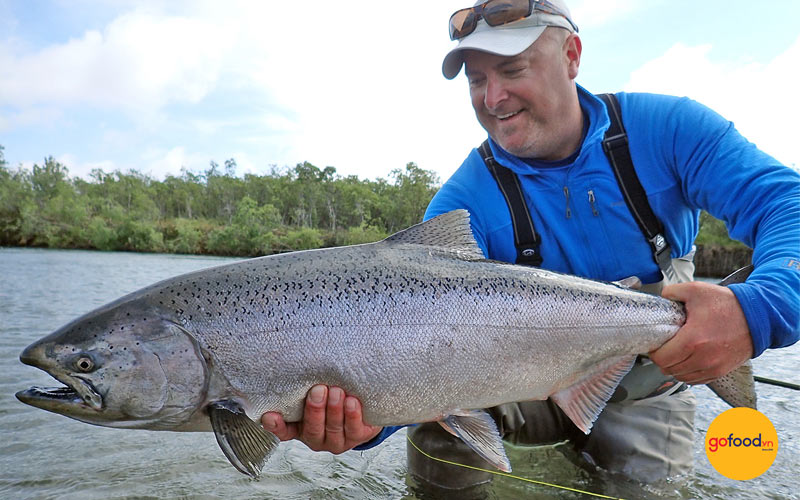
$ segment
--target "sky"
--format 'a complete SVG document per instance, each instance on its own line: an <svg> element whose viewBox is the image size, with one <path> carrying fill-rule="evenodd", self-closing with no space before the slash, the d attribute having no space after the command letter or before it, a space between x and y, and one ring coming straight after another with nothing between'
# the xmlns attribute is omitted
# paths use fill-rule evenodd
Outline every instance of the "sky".
<svg viewBox="0 0 800 500"><path fill-rule="evenodd" d="M486 136L474 116L463 71L454 81L441 76L442 57L456 44L448 39L447 22L451 12L473 4L470 0L422 0L398 2L305 0L301 2L250 1L0 0L0 143L9 166L29 168L50 155L68 167L71 175L87 178L92 169L138 171L160 179L186 169L197 173L233 157L239 174L266 174L307 161L321 168L332 165L340 175L356 175L362 179L388 178L391 171L412 162L445 180ZM800 166L798 85L800 81L800 1L753 2L748 0L567 0L584 45L578 83L592 92L631 91L685 95L705 104L732 121L751 142L787 165Z"/></svg>

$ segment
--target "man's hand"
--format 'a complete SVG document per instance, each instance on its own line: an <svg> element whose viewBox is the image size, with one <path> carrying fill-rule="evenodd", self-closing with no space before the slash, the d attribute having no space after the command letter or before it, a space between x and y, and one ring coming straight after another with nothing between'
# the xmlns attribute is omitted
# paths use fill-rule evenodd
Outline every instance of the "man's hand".
<svg viewBox="0 0 800 500"><path fill-rule="evenodd" d="M662 297L683 302L686 308L687 321L674 337L650 353L650 357L661 369L663 373L673 376L680 380L693 385L705 384L730 372L752 357L753 351L752 341L747 323L739 302L733 292L726 287L700 282L692 282L666 286L662 292Z"/></svg>
<svg viewBox="0 0 800 500"><path fill-rule="evenodd" d="M312 387L307 396L302 422L286 423L280 414L273 412L266 413L261 417L262 427L273 433L282 441L298 439L315 451L328 451L335 454L344 452L375 437L382 428L369 425L363 422L362 408L359 399L346 395L341 388L319 385Z"/></svg>

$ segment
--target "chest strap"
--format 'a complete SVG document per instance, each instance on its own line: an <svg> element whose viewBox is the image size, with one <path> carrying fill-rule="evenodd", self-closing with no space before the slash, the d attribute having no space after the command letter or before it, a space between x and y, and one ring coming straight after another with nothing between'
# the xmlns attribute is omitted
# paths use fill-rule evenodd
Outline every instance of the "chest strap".
<svg viewBox="0 0 800 500"><path fill-rule="evenodd" d="M614 94L601 94L597 96L606 103L611 124L605 134L603 142L603 147L626 203L642 233L650 245L654 260L664 276L674 281L676 274L672 266L671 249L664 235L664 229L652 210L634 168L628 145L628 137L623 125L618 101ZM543 261L540 250L541 238L535 229L517 175L509 169L501 165L494 159L487 139L479 148L480 154L503 194L510 211L517 253L517 264L540 266Z"/></svg>

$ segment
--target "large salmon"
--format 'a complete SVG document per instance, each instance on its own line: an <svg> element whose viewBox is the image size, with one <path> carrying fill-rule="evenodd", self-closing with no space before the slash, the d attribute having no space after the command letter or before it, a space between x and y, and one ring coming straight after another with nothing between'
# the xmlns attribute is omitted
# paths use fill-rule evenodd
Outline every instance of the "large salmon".
<svg viewBox="0 0 800 500"><path fill-rule="evenodd" d="M21 361L47 371L66 387L28 389L16 395L23 402L88 423L111 427L182 431L213 430L226 456L238 470L255 477L278 440L257 423L264 412L277 410L288 422L301 419L305 394L315 383L337 386L362 400L365 420L372 425L406 424L438 420L499 469L511 469L492 419L480 409L507 402L551 398L586 433L638 355L657 348L674 335L686 319L682 304L610 283L602 283L538 269L485 260L471 233L467 212L453 211L372 244L291 253L246 260L175 277L134 292L75 320L23 350ZM747 387L734 386L729 393L745 392L751 399L739 404L755 404L751 377Z"/></svg>

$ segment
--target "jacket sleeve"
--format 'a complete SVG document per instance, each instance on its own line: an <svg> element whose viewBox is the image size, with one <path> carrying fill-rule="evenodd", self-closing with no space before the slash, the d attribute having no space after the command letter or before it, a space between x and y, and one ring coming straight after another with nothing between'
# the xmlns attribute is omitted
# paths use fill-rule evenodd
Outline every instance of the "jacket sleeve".
<svg viewBox="0 0 800 500"><path fill-rule="evenodd" d="M674 125L674 140L671 145L676 176L681 180L683 195L695 208L704 209L726 223L730 236L753 248L754 271L745 283L730 286L745 313L752 337L755 357L767 349L791 345L800 338L800 173L781 164L741 136L731 123L708 108L688 99L679 100L668 118Z"/></svg>
<svg viewBox="0 0 800 500"><path fill-rule="evenodd" d="M366 442L353 448L353 450L360 451L366 450L374 447L378 445L394 433L406 426L385 426L381 431L381 432L369 441Z"/></svg>

